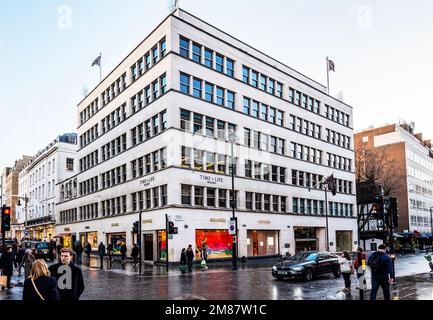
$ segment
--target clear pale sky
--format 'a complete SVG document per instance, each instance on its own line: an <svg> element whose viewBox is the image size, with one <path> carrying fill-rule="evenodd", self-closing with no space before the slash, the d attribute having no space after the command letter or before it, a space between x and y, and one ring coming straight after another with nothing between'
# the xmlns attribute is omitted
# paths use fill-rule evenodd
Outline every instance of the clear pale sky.
<svg viewBox="0 0 433 320"><path fill-rule="evenodd" d="M300 1L278 0L261 1L251 0L180 0L180 7L314 79L326 85L325 57L329 56L335 63L336 72L331 74L331 95L343 91L343 100L354 107L354 129L358 130L406 119L416 123L416 131L422 131L427 138L433 138L433 127L431 123L431 95L433 68L433 1L383 0L379 1L319 0ZM76 105L82 98L83 88L93 89L99 79L99 69L90 67L92 61L102 52L103 76L120 62L169 13L166 0L49 0L27 1L0 0L0 167L9 166L23 154L33 155L61 133L76 131Z"/></svg>

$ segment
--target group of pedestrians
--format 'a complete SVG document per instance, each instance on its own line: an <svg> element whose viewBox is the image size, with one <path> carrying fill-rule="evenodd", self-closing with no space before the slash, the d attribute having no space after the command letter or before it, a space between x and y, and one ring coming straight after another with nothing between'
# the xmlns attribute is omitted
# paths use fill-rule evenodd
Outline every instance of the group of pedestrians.
<svg viewBox="0 0 433 320"><path fill-rule="evenodd" d="M362 261L366 259L366 265L370 267L371 271L371 283L370 300L376 300L377 293L379 288L382 288L385 301L386 300L390 300L390 284L395 282L395 276L393 264L391 258L386 253L386 244L380 244L378 250L372 253L368 258L368 261L366 255L361 247L358 248L355 260L352 265L352 258L348 252L344 251L342 255L339 259L341 273L343 277L345 286L341 291L348 295L351 296L351 275L356 273L358 281L364 274L362 267Z"/></svg>
<svg viewBox="0 0 433 320"><path fill-rule="evenodd" d="M187 249L183 248L182 247L180 262L179 270L180 270L182 274L184 274L188 272L192 272L192 268L195 255L191 244L190 244ZM200 247L201 269L202 271L206 271L208 269L207 265L208 249L207 245L203 242L201 249Z"/></svg>

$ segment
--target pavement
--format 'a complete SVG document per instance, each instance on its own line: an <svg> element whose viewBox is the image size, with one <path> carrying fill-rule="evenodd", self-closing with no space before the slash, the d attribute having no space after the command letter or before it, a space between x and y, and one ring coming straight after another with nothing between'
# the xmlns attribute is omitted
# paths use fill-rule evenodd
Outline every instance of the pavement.
<svg viewBox="0 0 433 320"><path fill-rule="evenodd" d="M182 275L175 267L171 267L167 275L164 266L143 265L142 275L138 275L137 267L128 262L124 267L120 262L113 263L112 269L99 270L99 259L93 257L89 264L82 265L86 288L81 298L83 300L158 300L175 299L187 295L193 295L212 300L343 300L347 299L358 300L360 295L356 289L356 277L352 275L352 294L350 298L341 292L344 283L342 278L335 278L331 275L320 276L309 282L299 280L277 281L271 276L271 268L275 261L250 261L245 264L240 263L238 271L232 271L231 266L226 264L209 264L209 271L201 271L199 266L194 267L194 272ZM395 264L397 279L396 283L391 285L392 299L397 300L433 300L433 275L430 274L428 264L421 253L407 256L397 256ZM18 283L24 281L23 277L14 276L12 280L15 288L5 291L0 291L0 300L20 300L22 296L22 286ZM370 276L367 272L367 283L369 288ZM368 288L364 298L368 300L369 292ZM380 289L378 299L383 299ZM104 267L108 266L106 261Z"/></svg>

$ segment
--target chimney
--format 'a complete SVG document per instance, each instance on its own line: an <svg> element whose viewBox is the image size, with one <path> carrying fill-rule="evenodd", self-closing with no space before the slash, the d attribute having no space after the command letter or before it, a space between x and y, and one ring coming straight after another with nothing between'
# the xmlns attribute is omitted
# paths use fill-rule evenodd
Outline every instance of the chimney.
<svg viewBox="0 0 433 320"><path fill-rule="evenodd" d="M430 150L432 147L431 139L427 139L429 140L424 140L423 142L424 146L428 147Z"/></svg>
<svg viewBox="0 0 433 320"><path fill-rule="evenodd" d="M422 137L422 133L417 133L413 135L422 143L423 142Z"/></svg>

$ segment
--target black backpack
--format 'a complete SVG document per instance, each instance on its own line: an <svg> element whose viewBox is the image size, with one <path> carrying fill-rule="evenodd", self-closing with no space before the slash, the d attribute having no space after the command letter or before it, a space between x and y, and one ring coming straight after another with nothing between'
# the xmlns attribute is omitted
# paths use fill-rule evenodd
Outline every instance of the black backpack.
<svg viewBox="0 0 433 320"><path fill-rule="evenodd" d="M372 271L372 272L379 273L383 271L384 269L385 264L384 263L382 260L383 253L376 253L375 255L370 262L370 264L369 265Z"/></svg>

